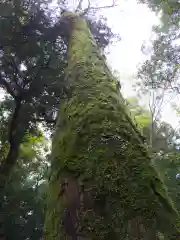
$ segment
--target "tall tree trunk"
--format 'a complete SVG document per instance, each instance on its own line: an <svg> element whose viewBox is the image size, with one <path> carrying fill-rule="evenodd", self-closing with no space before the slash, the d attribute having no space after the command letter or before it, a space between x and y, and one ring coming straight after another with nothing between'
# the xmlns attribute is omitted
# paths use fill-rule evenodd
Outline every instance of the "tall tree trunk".
<svg viewBox="0 0 180 240"><path fill-rule="evenodd" d="M154 239L156 229L166 232L173 231L177 217L177 214L156 171L151 165L150 157L140 135L133 124L126 111L123 98L117 89L114 79L98 49L85 21L80 17L72 13L66 13L61 21L66 25L68 44L68 54L67 81L69 88L69 97L60 108L55 134L53 138L51 160L52 164L44 231L44 238L48 240L71 239L102 239L125 240L129 234L129 239L138 239L132 232L134 219L141 218L143 223L143 228L148 229L148 236L153 236L147 238L147 233L143 234L141 239Z"/></svg>

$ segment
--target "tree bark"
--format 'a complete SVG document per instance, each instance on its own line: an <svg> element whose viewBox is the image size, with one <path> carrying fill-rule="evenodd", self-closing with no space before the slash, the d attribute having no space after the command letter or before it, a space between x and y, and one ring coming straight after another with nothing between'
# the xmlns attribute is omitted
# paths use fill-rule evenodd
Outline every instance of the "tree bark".
<svg viewBox="0 0 180 240"><path fill-rule="evenodd" d="M178 217L171 200L167 195L166 190L156 171L151 164L150 157L139 132L133 124L127 112L123 98L116 88L116 84L103 56L99 52L85 21L80 17L72 13L66 13L61 21L65 24L68 43L68 66L66 70L66 78L69 95L66 101L61 106L52 145L51 163L52 163L48 194L46 217L44 229L44 238L48 240L69 239L77 239L81 236L85 239L119 239L127 239L129 223L140 216L144 224L149 223L153 224L153 228L143 225L144 230L148 227L148 236L155 236L154 229L166 232L171 231ZM151 239L145 234L142 239ZM135 239L132 234L128 239Z"/></svg>

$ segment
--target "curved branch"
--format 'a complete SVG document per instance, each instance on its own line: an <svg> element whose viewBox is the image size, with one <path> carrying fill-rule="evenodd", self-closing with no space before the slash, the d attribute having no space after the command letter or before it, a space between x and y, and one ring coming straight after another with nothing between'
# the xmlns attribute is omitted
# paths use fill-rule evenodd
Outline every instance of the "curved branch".
<svg viewBox="0 0 180 240"><path fill-rule="evenodd" d="M97 7L91 7L90 4L90 0L88 0L88 7L85 9L84 10L81 15L80 13L80 15L82 16L86 15L88 12L88 11L93 10L98 10L112 8L118 6L118 4L116 4L116 0L113 0L112 4L110 5L103 6Z"/></svg>
<svg viewBox="0 0 180 240"><path fill-rule="evenodd" d="M16 96L14 91L8 82L4 79L3 78L0 74L0 85L4 86L7 92L15 99L16 99Z"/></svg>
<svg viewBox="0 0 180 240"><path fill-rule="evenodd" d="M80 11L78 10L82 10L82 6L83 0L79 0L79 2L77 8L75 12Z"/></svg>

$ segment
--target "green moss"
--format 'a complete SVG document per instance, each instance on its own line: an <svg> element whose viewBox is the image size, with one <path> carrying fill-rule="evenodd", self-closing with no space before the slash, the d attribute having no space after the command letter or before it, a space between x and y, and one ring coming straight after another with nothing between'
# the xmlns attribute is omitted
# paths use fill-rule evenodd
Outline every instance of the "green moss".
<svg viewBox="0 0 180 240"><path fill-rule="evenodd" d="M167 195L166 190L156 171L151 164L151 160L149 156L146 148L142 141L141 135L137 130L128 114L122 97L115 87L113 77L100 54L85 21L77 16L69 13L66 16L71 23L71 33L69 37L67 77L66 81L69 88L70 96L61 107L52 146L52 174L50 182L48 196L47 215L45 225L45 239L49 240L58 239L66 239L61 225L61 221L63 210L66 204L62 198L57 198L60 188L60 179L67 173L83 181L85 185L85 189L91 187L90 195L93 200L93 209L91 214L85 214L81 212L80 222L81 230L89 239L125 239L128 222L140 215L145 221L156 225L157 230L168 234L174 231L174 226L177 216L176 210L174 209L173 204ZM96 199L101 199L104 203L98 204Z"/></svg>

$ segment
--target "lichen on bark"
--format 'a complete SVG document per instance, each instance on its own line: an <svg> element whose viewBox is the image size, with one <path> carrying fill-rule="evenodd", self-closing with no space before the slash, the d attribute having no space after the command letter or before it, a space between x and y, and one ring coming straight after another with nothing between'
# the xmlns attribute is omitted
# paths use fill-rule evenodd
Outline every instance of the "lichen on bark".
<svg viewBox="0 0 180 240"><path fill-rule="evenodd" d="M122 97L115 86L113 77L98 49L85 21L80 17L71 13L64 15L65 23L69 24L68 41L68 66L66 70L66 79L68 87L69 96L61 106L52 145L51 166L51 176L49 186L46 219L44 228L46 240L64 239L68 236L72 239L78 239L77 235L86 239L126 239L129 225L135 219L140 217L143 223L153 229L167 234L176 231L178 215L171 200L167 195L165 187L154 168L140 134L129 117ZM62 222L68 209L73 219L72 228L68 231ZM65 179L69 182L64 194L59 197L60 185ZM83 183L83 193L79 188ZM128 239L135 239L131 235Z"/></svg>

